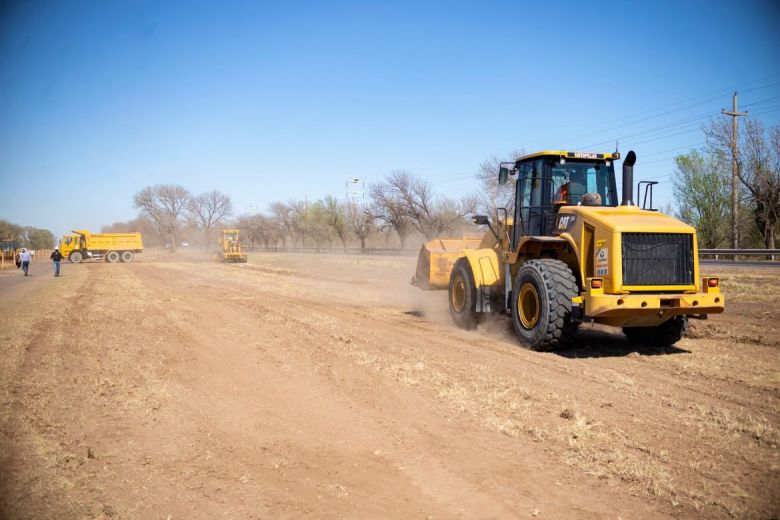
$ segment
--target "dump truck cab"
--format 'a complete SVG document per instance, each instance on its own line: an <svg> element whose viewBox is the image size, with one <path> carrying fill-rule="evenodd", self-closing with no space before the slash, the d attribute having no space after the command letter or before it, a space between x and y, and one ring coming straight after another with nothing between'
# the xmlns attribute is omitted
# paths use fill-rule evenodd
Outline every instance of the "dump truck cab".
<svg viewBox="0 0 780 520"><path fill-rule="evenodd" d="M69 258L72 251L81 251L82 249L80 237L79 235L73 235L69 234L62 237L59 243L60 251L64 258Z"/></svg>
<svg viewBox="0 0 780 520"><path fill-rule="evenodd" d="M621 327L630 341L669 345L680 339L686 330L688 317L701 317L724 310L724 300L717 277L700 279L695 229L653 209L637 208L632 199L634 153L630 151L623 164L623 199L618 203L614 166L619 153L590 153L559 151L544 151L524 156L512 163L502 163L499 172L499 183L515 182L515 205L513 217L500 212L492 219L477 215L474 222L490 227L478 248L463 247L459 256L451 243L446 258L452 267L448 287L451 313L458 326L474 328L484 313L501 312L511 314L520 341L536 349L551 349L569 341L580 322L594 322ZM420 257L428 257L428 265L437 265L436 240L424 245ZM424 288L424 275L419 264L414 283ZM445 288L430 275L426 281L431 288Z"/></svg>

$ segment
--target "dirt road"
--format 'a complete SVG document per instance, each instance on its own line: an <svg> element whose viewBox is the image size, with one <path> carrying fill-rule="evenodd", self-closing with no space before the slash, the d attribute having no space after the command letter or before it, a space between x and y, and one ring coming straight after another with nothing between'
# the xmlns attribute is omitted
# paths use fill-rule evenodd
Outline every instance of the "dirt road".
<svg viewBox="0 0 780 520"><path fill-rule="evenodd" d="M729 308L726 314L695 325L693 336L672 349L632 349L616 331L584 329L579 347L557 353L535 353L517 347L508 320L496 320L471 333L455 329L448 320L445 294L419 291L408 286L415 259L256 254L247 265L216 265L183 255L142 258L138 263L66 265L63 278L39 277L28 284L0 285L0 512L7 518L658 518L765 518L779 515L780 294L776 291L780 270L722 270Z"/></svg>

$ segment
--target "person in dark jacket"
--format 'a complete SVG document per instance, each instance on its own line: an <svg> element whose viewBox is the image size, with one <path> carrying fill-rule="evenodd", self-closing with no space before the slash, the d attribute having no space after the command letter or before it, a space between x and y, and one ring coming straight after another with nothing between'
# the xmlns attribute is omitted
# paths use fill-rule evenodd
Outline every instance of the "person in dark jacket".
<svg viewBox="0 0 780 520"><path fill-rule="evenodd" d="M55 247L55 248L50 257L53 263L54 277L60 277L61 262L64 256L59 252L59 247Z"/></svg>

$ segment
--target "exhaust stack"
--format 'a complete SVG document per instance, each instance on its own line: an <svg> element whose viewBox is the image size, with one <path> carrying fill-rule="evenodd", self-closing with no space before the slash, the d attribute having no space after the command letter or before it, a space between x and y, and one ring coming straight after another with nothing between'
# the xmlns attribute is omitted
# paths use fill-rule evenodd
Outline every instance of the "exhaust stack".
<svg viewBox="0 0 780 520"><path fill-rule="evenodd" d="M636 161L636 155L634 151L629 151L622 165L623 170L622 187L622 199L621 206L633 206L634 204L632 199L633 185L633 167Z"/></svg>

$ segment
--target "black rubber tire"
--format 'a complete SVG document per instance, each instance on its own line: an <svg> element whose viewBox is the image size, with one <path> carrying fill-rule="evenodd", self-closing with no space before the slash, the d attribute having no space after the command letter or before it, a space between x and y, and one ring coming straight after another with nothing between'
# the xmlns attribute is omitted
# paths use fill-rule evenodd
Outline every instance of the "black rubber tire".
<svg viewBox="0 0 780 520"><path fill-rule="evenodd" d="M578 286L572 271L564 262L554 259L535 259L527 262L518 270L514 283L511 301L512 319L515 330L521 342L532 350L541 351L553 350L572 341L579 324L571 322L571 310L572 298L578 295ZM529 284L535 292L537 305L535 322L524 316L529 325L524 325L518 307L518 300L524 285Z"/></svg>
<svg viewBox="0 0 780 520"><path fill-rule="evenodd" d="M68 260L72 263L80 263L82 262L84 258L83 254L79 251L72 251L69 255Z"/></svg>
<svg viewBox="0 0 780 520"><path fill-rule="evenodd" d="M453 320L458 327L468 330L472 330L476 328L478 321L476 309L477 291L472 271L467 259L464 257L456 261L451 272L449 286L448 295L450 311ZM462 303L461 298L456 296L462 289Z"/></svg>
<svg viewBox="0 0 780 520"><path fill-rule="evenodd" d="M688 327L688 321L687 316L676 316L657 326L637 327L623 327L623 332L631 344L641 344L653 346L670 346L676 343L686 335Z"/></svg>
<svg viewBox="0 0 780 520"><path fill-rule="evenodd" d="M115 263L119 261L120 260L120 256L119 252L115 251L109 251L108 253L107 251L105 258L107 262L111 263Z"/></svg>
<svg viewBox="0 0 780 520"><path fill-rule="evenodd" d="M132 251L122 251L120 254L120 258L121 262L125 263L128 262L132 262L134 256Z"/></svg>

